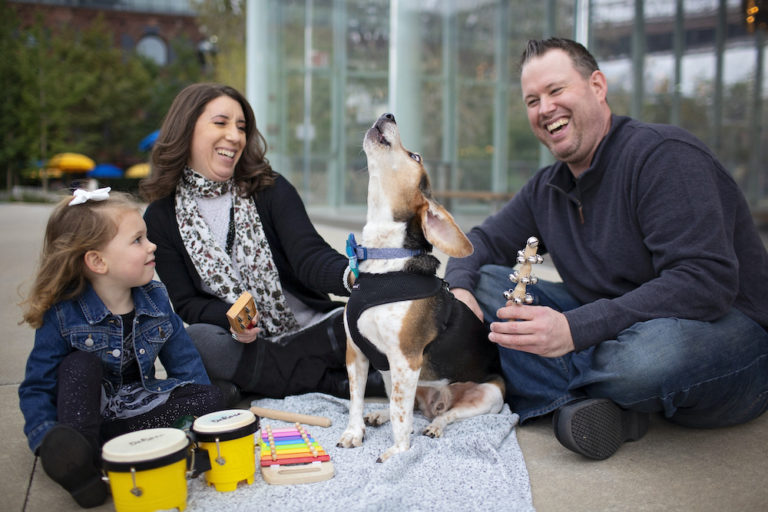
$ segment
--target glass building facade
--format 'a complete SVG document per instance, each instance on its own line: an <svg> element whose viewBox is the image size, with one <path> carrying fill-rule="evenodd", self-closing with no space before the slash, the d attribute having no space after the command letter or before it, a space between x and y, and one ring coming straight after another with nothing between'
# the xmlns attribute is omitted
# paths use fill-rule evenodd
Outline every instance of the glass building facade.
<svg viewBox="0 0 768 512"><path fill-rule="evenodd" d="M520 94L518 59L527 39L557 36L578 39L594 54L609 83L608 100L614 112L648 121L675 124L690 130L710 146L740 184L756 212L768 207L768 173L765 168L766 138L764 31L749 29L745 20L743 0L539 0L247 0L247 92L269 146L269 157L275 167L295 184L310 207L342 212L363 208L367 184L362 139L366 129L384 112L392 112L397 118L405 146L422 154L437 196L456 213L486 215L499 206L501 197L512 194L540 167L552 158L531 133Z"/></svg>

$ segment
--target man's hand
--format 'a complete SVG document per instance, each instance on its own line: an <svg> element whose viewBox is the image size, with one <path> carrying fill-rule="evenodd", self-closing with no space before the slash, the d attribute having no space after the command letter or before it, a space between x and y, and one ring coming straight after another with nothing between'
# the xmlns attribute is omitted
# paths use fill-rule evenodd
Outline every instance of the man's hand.
<svg viewBox="0 0 768 512"><path fill-rule="evenodd" d="M508 321L492 322L491 327L490 340L506 348L528 352L546 357L558 357L573 351L574 347L569 326L565 315L548 307L540 306L518 305L508 301L506 306L499 309L497 315L499 319Z"/></svg>
<svg viewBox="0 0 768 512"><path fill-rule="evenodd" d="M465 289L459 288L455 288L450 290L454 295L457 299L466 304L475 315L482 321L483 319L483 314L481 309L476 299L473 294L469 291Z"/></svg>

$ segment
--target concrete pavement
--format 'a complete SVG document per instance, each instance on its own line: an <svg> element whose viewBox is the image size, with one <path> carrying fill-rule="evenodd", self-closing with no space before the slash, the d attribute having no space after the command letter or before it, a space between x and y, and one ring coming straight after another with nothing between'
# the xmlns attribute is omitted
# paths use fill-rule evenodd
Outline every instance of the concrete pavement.
<svg viewBox="0 0 768 512"><path fill-rule="evenodd" d="M653 418L649 433L640 441L624 445L614 457L602 462L589 461L562 448L554 437L547 417L516 429L530 475L535 508L543 512L578 511L656 511L720 511L724 510L759 511L768 509L768 414L748 424L718 430L693 430L671 425L659 418ZM69 511L81 510L66 492L50 481L28 448L22 431L23 421L18 405L17 387L23 378L25 362L33 341L33 330L20 324L19 289L28 290L35 269L50 205L0 202L0 225L3 243L0 252L0 276L4 285L1 292L0 329L6 333L0 347L0 435L4 441L0 459L5 476L0 481L1 510L30 512ZM327 216L317 215L318 229L331 245L342 251L347 233L355 228L331 223ZM94 511L114 510L109 501ZM493 478L493 475L472 475L467 478ZM254 510L268 506L254 502Z"/></svg>

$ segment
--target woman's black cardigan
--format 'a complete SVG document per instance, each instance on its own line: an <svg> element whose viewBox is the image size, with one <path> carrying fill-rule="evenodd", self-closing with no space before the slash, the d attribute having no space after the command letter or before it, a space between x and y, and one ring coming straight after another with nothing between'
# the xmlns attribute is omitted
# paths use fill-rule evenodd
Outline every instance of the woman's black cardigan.
<svg viewBox="0 0 768 512"><path fill-rule="evenodd" d="M343 275L348 263L347 258L329 246L317 232L310 220L298 192L284 177L278 174L274 184L253 196L283 289L289 292L316 311L326 312L343 304L330 298L329 293L341 296L350 295L343 284ZM229 326L225 314L232 305L204 291L201 280L182 242L175 213L175 196L172 194L149 204L144 214L149 240L157 245L155 256L157 274L166 287L175 310L187 324L204 323L219 325L228 330Z"/></svg>

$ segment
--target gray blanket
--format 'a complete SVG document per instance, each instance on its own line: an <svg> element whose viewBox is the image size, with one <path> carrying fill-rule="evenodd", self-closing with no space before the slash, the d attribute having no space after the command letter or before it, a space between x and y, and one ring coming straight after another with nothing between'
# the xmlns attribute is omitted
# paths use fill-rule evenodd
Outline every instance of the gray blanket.
<svg viewBox="0 0 768 512"><path fill-rule="evenodd" d="M187 512L208 511L324 511L441 511L498 510L521 511L533 510L528 473L514 431L518 418L505 404L502 413L475 417L449 425L441 438L433 439L420 434L429 422L417 412L414 416L414 430L409 451L394 456L384 463L376 463L377 457L393 443L390 424L377 428L367 427L363 447L348 449L335 446L346 426L348 401L316 393L289 397L283 400L265 399L254 401L252 405L285 411L329 417L333 421L331 427L306 426L307 430L329 454L335 469L335 476L328 481L293 485L269 485L262 479L257 459L256 476L252 485L241 483L234 492L217 492L214 487L207 486L202 476L190 482ZM261 424L278 428L291 426L287 423L263 418ZM389 406L382 403L366 403L366 411Z"/></svg>

